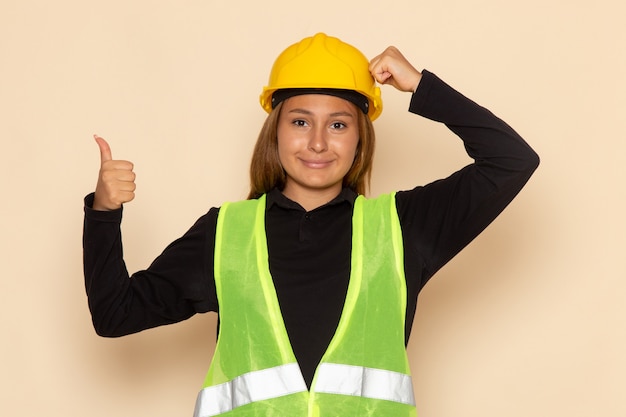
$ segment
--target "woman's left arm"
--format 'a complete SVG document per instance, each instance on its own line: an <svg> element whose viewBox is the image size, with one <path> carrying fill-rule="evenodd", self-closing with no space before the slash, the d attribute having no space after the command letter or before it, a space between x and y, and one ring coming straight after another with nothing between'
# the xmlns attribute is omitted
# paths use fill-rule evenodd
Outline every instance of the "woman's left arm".
<svg viewBox="0 0 626 417"><path fill-rule="evenodd" d="M370 70L378 82L392 85L399 90L413 93L409 110L413 113L444 124L462 140L468 154L474 162L445 178L409 191L397 192L396 200L404 237L406 255L419 259L418 288L423 286L431 276L472 240L499 215L523 187L539 164L539 157L514 129L488 110L469 99L426 70L419 72L408 62L396 48L390 47L371 61Z"/></svg>

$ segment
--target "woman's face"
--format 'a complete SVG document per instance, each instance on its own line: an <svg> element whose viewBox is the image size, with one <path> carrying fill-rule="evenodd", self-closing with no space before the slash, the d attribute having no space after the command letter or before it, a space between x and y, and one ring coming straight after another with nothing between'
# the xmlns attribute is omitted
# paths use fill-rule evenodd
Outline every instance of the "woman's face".
<svg viewBox="0 0 626 417"><path fill-rule="evenodd" d="M295 201L299 201L302 197L309 198L316 195L324 196L331 199L338 195L342 187L342 181L354 161L359 140L357 107L349 101L337 97L320 94L309 94L291 97L284 101L278 121L277 135L279 159L286 173L286 180L283 194Z"/></svg>

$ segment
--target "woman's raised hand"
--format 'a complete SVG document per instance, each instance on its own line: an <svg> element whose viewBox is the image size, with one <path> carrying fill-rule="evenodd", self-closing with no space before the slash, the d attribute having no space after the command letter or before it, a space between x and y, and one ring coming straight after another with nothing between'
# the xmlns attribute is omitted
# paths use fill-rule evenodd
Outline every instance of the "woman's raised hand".
<svg viewBox="0 0 626 417"><path fill-rule="evenodd" d="M93 209L97 210L106 211L115 210L121 208L122 204L132 201L135 196L134 192L136 188L135 181L136 174L133 171L133 165L131 162L122 160L113 160L111 150L109 144L101 137L94 135L95 140L100 150L101 160L101 164L94 198Z"/></svg>
<svg viewBox="0 0 626 417"><path fill-rule="evenodd" d="M423 74L416 69L410 63L395 46L390 46L370 61L369 70L375 80L381 84L388 84L393 86L398 90L411 93L415 92Z"/></svg>

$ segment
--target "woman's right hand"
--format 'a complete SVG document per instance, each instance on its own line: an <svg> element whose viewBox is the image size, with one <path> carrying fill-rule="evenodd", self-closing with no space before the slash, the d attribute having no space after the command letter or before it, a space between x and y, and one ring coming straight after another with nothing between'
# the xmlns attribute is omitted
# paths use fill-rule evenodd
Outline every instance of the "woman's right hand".
<svg viewBox="0 0 626 417"><path fill-rule="evenodd" d="M136 176L133 170L133 165L130 161L118 160L113 160L111 150L109 144L101 137L94 135L95 140L100 150L101 160L101 165L98 178L93 206L94 210L106 211L115 210L121 208L122 204L134 200L136 186L134 181Z"/></svg>

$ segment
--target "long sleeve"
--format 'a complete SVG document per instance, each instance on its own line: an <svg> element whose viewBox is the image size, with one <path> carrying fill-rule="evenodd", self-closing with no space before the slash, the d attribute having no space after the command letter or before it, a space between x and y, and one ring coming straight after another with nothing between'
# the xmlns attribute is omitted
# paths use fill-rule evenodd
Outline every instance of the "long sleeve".
<svg viewBox="0 0 626 417"><path fill-rule="evenodd" d="M431 276L469 243L495 219L521 190L539 164L539 157L523 139L507 124L492 113L459 93L430 72L424 70L422 80L410 103L409 111L435 121L443 123L462 140L468 155L475 161L444 179L397 194L397 206L403 231L409 292L415 297ZM412 317L415 305L409 307L408 317Z"/></svg>
<svg viewBox="0 0 626 417"><path fill-rule="evenodd" d="M95 330L101 336L115 337L137 332L149 328L184 320L196 313L217 310L214 282L206 277L212 275L214 232L218 209L213 209L203 216L180 238L170 244L163 252L146 270L139 271L129 276L123 257L121 229L122 209L110 212L92 211L93 193L85 198L83 241L83 257L85 284L89 306Z"/></svg>

